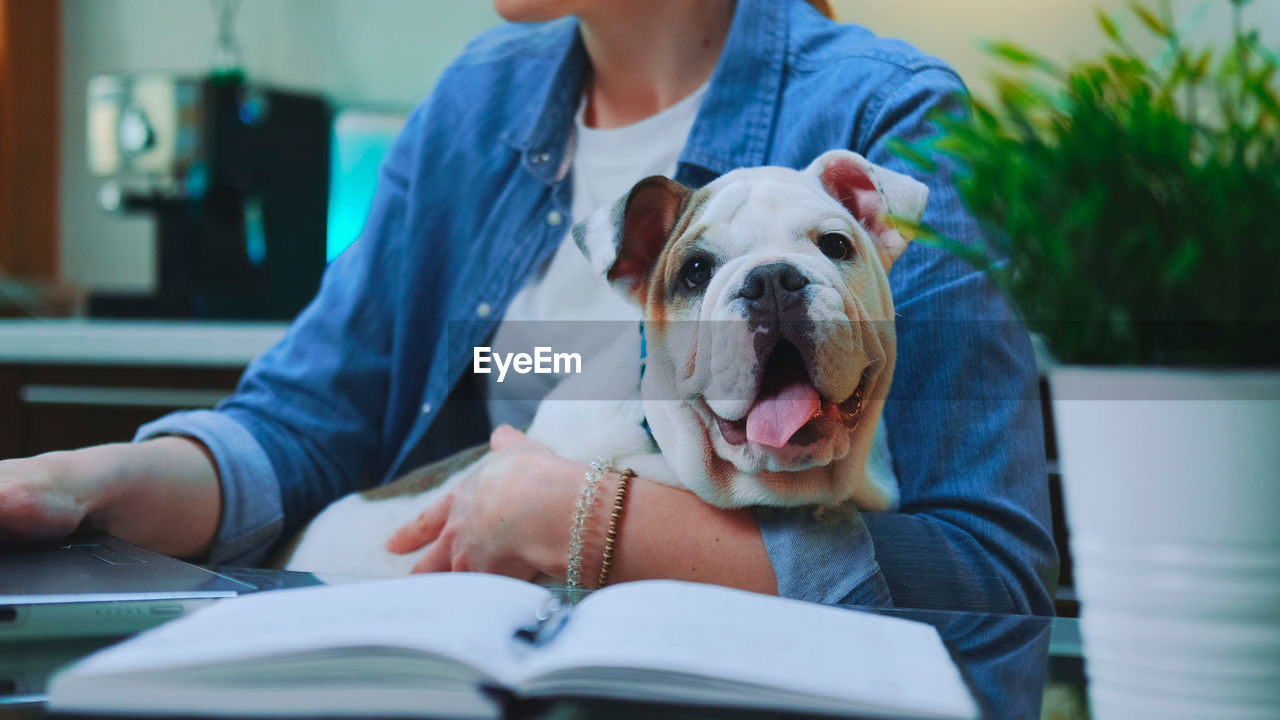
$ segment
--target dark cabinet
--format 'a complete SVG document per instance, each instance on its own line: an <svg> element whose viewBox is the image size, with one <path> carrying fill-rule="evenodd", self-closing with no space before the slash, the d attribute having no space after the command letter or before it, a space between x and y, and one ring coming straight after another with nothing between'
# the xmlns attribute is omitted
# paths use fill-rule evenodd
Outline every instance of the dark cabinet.
<svg viewBox="0 0 1280 720"><path fill-rule="evenodd" d="M87 365L0 365L0 458L24 457L49 451L131 440L138 426L178 409L211 407L233 391L243 368L115 366Z"/></svg>

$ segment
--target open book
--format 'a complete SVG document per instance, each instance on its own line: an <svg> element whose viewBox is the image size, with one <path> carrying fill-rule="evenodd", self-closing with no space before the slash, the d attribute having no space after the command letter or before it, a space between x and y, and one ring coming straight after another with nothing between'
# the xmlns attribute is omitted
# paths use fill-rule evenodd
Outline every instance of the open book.
<svg viewBox="0 0 1280 720"><path fill-rule="evenodd" d="M492 688L527 697L609 698L845 715L969 719L978 716L978 708L932 625L707 585L669 581L627 582L593 593L576 605L558 607L553 590L505 577L459 573L274 592L228 600L110 647L60 671L50 683L49 706L53 711L206 715L426 715L491 718L501 715Z"/></svg>

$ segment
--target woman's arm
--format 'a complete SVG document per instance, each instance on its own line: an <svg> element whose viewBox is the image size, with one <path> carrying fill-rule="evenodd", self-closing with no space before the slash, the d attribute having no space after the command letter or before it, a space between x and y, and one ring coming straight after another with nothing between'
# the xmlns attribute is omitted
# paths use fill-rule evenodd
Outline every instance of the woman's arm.
<svg viewBox="0 0 1280 720"><path fill-rule="evenodd" d="M1053 614L1052 597L1057 575L1057 556L1051 535L1044 439L1035 362L1027 331L993 283L981 272L941 248L917 244L895 264L891 281L897 318L898 356L893 392L883 414L903 497L898 513L865 515L882 573L897 605L967 608L995 612ZM870 161L919 176L932 190L924 221L950 238L969 243L982 243L983 232L964 206L953 181L963 170L948 156L935 156L936 169L924 175L891 152L892 140L916 142L939 132L928 116L943 109L955 114L964 113L965 87L953 72L930 68L913 74L890 94L859 144Z"/></svg>
<svg viewBox="0 0 1280 720"><path fill-rule="evenodd" d="M66 536L87 519L94 527L134 543L171 555L193 557L205 555L217 529L221 508L221 490L213 462L205 446L186 438L168 437L136 444L113 444L0 462L0 534L17 539L42 539Z"/></svg>
<svg viewBox="0 0 1280 720"><path fill-rule="evenodd" d="M753 513L747 509L727 510L713 507L689 491L638 477L630 482L616 544L610 582L662 578L668 578L718 584L771 594L777 594L777 581ZM601 501L591 521L596 542L590 543L584 557L584 578L588 587L595 587L600 567L600 555L619 476L611 472L602 480Z"/></svg>
<svg viewBox="0 0 1280 720"><path fill-rule="evenodd" d="M360 476L369 471L384 441L392 369L390 337L399 299L395 282L404 263L403 243L417 242L406 229L407 182L417 167L423 113L420 109L396 143L383 168L364 235L327 268L320 292L291 326L283 339L250 365L234 394L215 409L175 413L141 427L134 444L109 445L0 463L0 534L29 538L65 536L86 518L102 529L155 550L190 557L199 556L215 564L254 564L282 534L290 532L328 503L355 489Z"/></svg>

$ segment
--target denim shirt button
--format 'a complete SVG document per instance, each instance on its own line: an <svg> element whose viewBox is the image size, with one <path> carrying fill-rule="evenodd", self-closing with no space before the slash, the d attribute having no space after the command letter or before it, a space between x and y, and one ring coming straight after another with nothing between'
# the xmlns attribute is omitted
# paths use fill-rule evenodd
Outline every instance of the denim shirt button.
<svg viewBox="0 0 1280 720"><path fill-rule="evenodd" d="M547 216L546 220L549 225L553 227L559 226L563 220L562 214L558 211L552 209Z"/></svg>
<svg viewBox="0 0 1280 720"><path fill-rule="evenodd" d="M421 410L422 414L427 415L432 411L433 407L431 403L427 403L422 405Z"/></svg>
<svg viewBox="0 0 1280 720"><path fill-rule="evenodd" d="M481 302L476 309L476 315L481 318L487 318L491 314L492 310L491 306L487 303Z"/></svg>
<svg viewBox="0 0 1280 720"><path fill-rule="evenodd" d="M546 152L539 152L532 157L532 163L540 165L545 163L550 160L550 154Z"/></svg>

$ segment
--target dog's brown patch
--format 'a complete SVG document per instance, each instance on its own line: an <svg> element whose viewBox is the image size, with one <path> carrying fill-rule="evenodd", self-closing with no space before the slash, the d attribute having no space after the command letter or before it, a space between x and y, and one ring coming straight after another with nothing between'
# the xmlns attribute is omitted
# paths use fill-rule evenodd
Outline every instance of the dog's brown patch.
<svg viewBox="0 0 1280 720"><path fill-rule="evenodd" d="M783 498L807 497L818 498L830 498L833 490L833 468L829 465L793 472L762 471L756 474L762 488L774 497Z"/></svg>
<svg viewBox="0 0 1280 720"><path fill-rule="evenodd" d="M684 379L692 378L696 372L697 366L696 362L697 358L699 343L699 335L695 334L693 337L691 348L686 357L686 361L684 371L685 372Z"/></svg>
<svg viewBox="0 0 1280 720"><path fill-rule="evenodd" d="M417 469L386 485L358 491L364 499L374 501L412 495L429 490L441 484L454 474L470 465L489 451L489 444L484 444L473 447ZM304 526L286 543L270 556L263 566L272 569L284 569L292 557L309 527L309 523Z"/></svg>
<svg viewBox="0 0 1280 720"><path fill-rule="evenodd" d="M643 306L646 302L653 267L674 234L674 230L685 213L691 191L679 183L663 176L650 176L637 183L628 194L618 228L617 254L606 278L611 282L624 282Z"/></svg>
<svg viewBox="0 0 1280 720"><path fill-rule="evenodd" d="M674 260L684 254L679 251L682 247L697 242L705 228L701 227L690 229L701 215L704 208L711 195L704 187L691 192L687 198L661 252L657 258L649 274L645 298L646 315L660 314L662 320L667 317L665 301L667 290L671 287L672 275L680 270L680 264Z"/></svg>
<svg viewBox="0 0 1280 720"><path fill-rule="evenodd" d="M794 497L801 495L808 497L829 495L831 488L823 487L826 483L814 482L815 471L819 468L811 468L793 473L776 473L770 470L763 470L756 476L760 481L760 486L771 495L775 497Z"/></svg>
<svg viewBox="0 0 1280 720"><path fill-rule="evenodd" d="M489 451L488 443L467 449L415 470L388 484L361 491L361 495L364 499L374 501L418 494L440 485L450 477L473 463Z"/></svg>
<svg viewBox="0 0 1280 720"><path fill-rule="evenodd" d="M705 474L715 489L725 495L729 494L733 478L736 473L736 467L730 462L722 458L715 452L713 440L708 427L699 422L698 425L703 436L701 444L704 449L703 462Z"/></svg>

